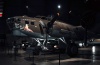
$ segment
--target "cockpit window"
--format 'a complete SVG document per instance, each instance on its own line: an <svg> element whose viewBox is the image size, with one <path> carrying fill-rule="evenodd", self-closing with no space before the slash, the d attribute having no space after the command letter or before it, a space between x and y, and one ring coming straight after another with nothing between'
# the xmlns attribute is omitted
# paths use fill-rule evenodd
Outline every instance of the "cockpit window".
<svg viewBox="0 0 100 65"><path fill-rule="evenodd" d="M34 22L31 22L31 25L34 25Z"/></svg>
<svg viewBox="0 0 100 65"><path fill-rule="evenodd" d="M25 21L25 24L29 24L29 21Z"/></svg>

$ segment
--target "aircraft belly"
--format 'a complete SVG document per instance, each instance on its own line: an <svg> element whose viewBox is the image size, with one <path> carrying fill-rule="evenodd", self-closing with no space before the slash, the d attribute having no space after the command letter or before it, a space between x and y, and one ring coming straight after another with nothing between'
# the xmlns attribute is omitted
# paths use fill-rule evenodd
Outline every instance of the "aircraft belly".
<svg viewBox="0 0 100 65"><path fill-rule="evenodd" d="M40 33L34 32L30 32L22 30L19 31L25 34L30 37L35 38L47 39L46 38L46 34L43 34L43 35ZM47 38L50 39L55 39L55 37L51 37L50 35L47 35Z"/></svg>
<svg viewBox="0 0 100 65"><path fill-rule="evenodd" d="M58 38L63 37L64 37L64 34L61 34L59 30L53 30L52 33L49 34L54 37L60 37Z"/></svg>
<svg viewBox="0 0 100 65"><path fill-rule="evenodd" d="M16 36L27 36L27 35L23 33L18 30L13 30L13 35Z"/></svg>
<svg viewBox="0 0 100 65"><path fill-rule="evenodd" d="M68 38L77 39L78 38L76 34L74 32L70 32L65 30L64 31L60 30L53 30L51 34L49 34L53 37L55 37L59 38L64 37Z"/></svg>

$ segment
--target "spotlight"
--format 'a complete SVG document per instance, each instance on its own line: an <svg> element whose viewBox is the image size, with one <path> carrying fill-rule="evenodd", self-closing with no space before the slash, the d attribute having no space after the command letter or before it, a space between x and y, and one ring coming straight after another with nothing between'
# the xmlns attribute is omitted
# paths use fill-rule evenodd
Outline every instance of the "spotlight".
<svg viewBox="0 0 100 65"><path fill-rule="evenodd" d="M92 53L95 54L96 49L94 45L92 48Z"/></svg>
<svg viewBox="0 0 100 65"><path fill-rule="evenodd" d="M58 9L62 8L60 7L62 6L58 5Z"/></svg>
<svg viewBox="0 0 100 65"><path fill-rule="evenodd" d="M27 5L26 8L29 8Z"/></svg>

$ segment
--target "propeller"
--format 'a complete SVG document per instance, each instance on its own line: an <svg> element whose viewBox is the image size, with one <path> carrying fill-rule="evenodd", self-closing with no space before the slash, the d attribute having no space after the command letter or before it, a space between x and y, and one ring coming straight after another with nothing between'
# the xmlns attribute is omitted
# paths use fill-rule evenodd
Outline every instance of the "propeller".
<svg viewBox="0 0 100 65"><path fill-rule="evenodd" d="M47 25L40 20L39 22L40 22L39 26L41 31L41 34L45 34L44 33L43 29L45 28L45 33L48 34L50 33L50 29L51 29L54 23L58 17L59 15L59 13L57 13L55 17L49 22L48 21Z"/></svg>
<svg viewBox="0 0 100 65"><path fill-rule="evenodd" d="M44 43L47 43L48 39L48 34L50 33L50 29L53 25L55 21L56 21L59 16L59 13L57 13L53 19L49 22L47 23L46 32L46 42Z"/></svg>
<svg viewBox="0 0 100 65"><path fill-rule="evenodd" d="M56 20L59 16L61 14L57 13L53 19L49 22L47 23L46 32L48 35L49 33L49 31L50 29L53 25Z"/></svg>
<svg viewBox="0 0 100 65"><path fill-rule="evenodd" d="M47 46L48 36L49 32L50 34L50 29L51 29L54 23L59 16L59 13L57 13L53 19L49 22L48 22L46 26L40 19L39 23L40 22L39 26L41 31L41 34L44 35L43 27L44 29L45 27L45 33L46 33L45 37L45 41L44 46Z"/></svg>

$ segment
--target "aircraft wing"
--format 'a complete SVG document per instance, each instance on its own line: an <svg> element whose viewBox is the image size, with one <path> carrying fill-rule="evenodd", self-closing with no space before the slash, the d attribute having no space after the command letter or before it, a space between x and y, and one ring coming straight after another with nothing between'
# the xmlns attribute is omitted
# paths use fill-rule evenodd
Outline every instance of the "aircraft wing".
<svg viewBox="0 0 100 65"><path fill-rule="evenodd" d="M35 33L27 31L23 30L16 29L18 30L13 30L13 35L16 36L24 37L25 35L25 37L28 36L34 38L46 39L46 34L42 35L41 33L37 33L33 32ZM58 37L52 37L49 35L47 35L47 38L50 39L56 39Z"/></svg>

